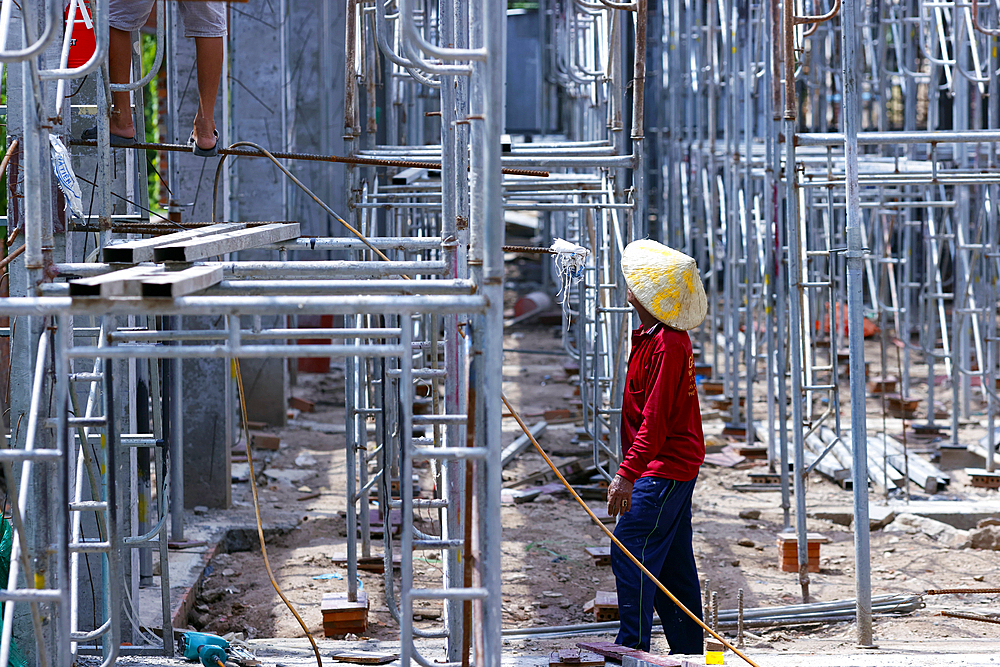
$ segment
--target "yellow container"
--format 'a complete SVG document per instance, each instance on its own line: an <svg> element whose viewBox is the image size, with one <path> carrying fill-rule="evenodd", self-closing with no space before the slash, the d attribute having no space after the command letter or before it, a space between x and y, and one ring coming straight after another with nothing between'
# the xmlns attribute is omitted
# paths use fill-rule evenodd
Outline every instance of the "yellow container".
<svg viewBox="0 0 1000 667"><path fill-rule="evenodd" d="M705 651L706 665L724 665L724 646L721 642L710 640L706 642Z"/></svg>

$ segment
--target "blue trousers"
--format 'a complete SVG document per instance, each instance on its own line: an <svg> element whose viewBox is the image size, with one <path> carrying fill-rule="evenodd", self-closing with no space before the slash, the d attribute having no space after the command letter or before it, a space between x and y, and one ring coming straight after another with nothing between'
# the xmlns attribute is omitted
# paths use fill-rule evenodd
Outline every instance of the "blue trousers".
<svg viewBox="0 0 1000 667"><path fill-rule="evenodd" d="M692 548L691 500L696 480L683 482L653 477L640 477L634 484L629 510L620 517L614 533L624 546L691 611L701 618L701 590ZM701 654L703 649L703 630L672 601L616 546L612 545L611 558L613 572L616 578L620 623L616 644L649 651L654 606L658 614L672 654Z"/></svg>

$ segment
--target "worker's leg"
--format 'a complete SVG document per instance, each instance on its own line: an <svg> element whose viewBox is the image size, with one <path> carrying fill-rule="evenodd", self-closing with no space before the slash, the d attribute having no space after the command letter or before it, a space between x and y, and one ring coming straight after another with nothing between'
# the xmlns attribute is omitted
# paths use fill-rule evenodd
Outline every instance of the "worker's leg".
<svg viewBox="0 0 1000 667"><path fill-rule="evenodd" d="M210 148L216 144L215 133L216 127L214 118L215 106L223 67L224 47L222 37L196 37L197 74L199 95L199 108L194 121L194 131L197 144L203 148Z"/></svg>
<svg viewBox="0 0 1000 667"><path fill-rule="evenodd" d="M624 546L654 574L662 571L677 524L676 517L685 505L676 499L686 499L686 506L690 512L690 495L695 481L683 482L645 476L635 481L629 510L620 519L614 533ZM612 568L616 578L620 623L620 628L616 644L644 650L649 649L653 610L657 587L617 546L612 546Z"/></svg>
<svg viewBox="0 0 1000 667"><path fill-rule="evenodd" d="M109 78L112 83L129 83L131 79L132 57L132 49L131 34L145 24L153 7L153 0L112 0L109 4ZM130 92L112 92L112 107L110 121L110 133L117 136L131 138L135 135L134 123L131 111Z"/></svg>
<svg viewBox="0 0 1000 667"><path fill-rule="evenodd" d="M215 129L215 106L224 65L224 38L227 33L226 6L221 2L180 2L178 6L185 28L185 37L195 38L199 106L194 122L193 130L197 145L205 150L216 146Z"/></svg>
<svg viewBox="0 0 1000 667"><path fill-rule="evenodd" d="M131 73L131 33L111 27L109 31L109 75L111 83L129 83ZM131 111L130 92L126 91L112 92L112 108L110 118L110 133L117 136L132 138L135 133L134 123Z"/></svg>
<svg viewBox="0 0 1000 667"><path fill-rule="evenodd" d="M694 486L694 480L678 490L676 499L679 505L674 532L659 576L660 580L680 602L699 618L702 618L700 584L692 547L691 506L691 496ZM663 593L657 589L655 606L672 653L677 654L701 654L703 647L703 629Z"/></svg>

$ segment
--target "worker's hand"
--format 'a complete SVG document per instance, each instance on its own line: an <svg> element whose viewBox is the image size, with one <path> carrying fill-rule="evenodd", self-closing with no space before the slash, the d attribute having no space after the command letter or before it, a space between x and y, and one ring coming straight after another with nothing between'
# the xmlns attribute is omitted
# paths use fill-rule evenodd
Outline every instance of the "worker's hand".
<svg viewBox="0 0 1000 667"><path fill-rule="evenodd" d="M608 501L608 513L611 517L615 517L628 511L631 506L631 499L633 487L633 483L618 475L616 475L609 486L607 499Z"/></svg>

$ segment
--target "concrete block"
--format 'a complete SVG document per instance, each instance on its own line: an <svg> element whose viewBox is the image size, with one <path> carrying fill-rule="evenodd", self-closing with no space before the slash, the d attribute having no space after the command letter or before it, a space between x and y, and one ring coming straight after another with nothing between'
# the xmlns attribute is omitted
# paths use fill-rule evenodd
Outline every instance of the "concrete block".
<svg viewBox="0 0 1000 667"><path fill-rule="evenodd" d="M885 528L885 532L895 532L911 534L921 533L951 548L968 548L971 544L969 531L957 529L943 522L930 518L907 513L900 513L890 525Z"/></svg>
<svg viewBox="0 0 1000 667"><path fill-rule="evenodd" d="M975 528L978 522L984 519L1000 516L1000 501L992 500L977 500L975 501L931 501L891 502L888 507L900 513L904 512L934 519L962 530L969 530Z"/></svg>
<svg viewBox="0 0 1000 667"><path fill-rule="evenodd" d="M184 359L182 366L182 385L184 412L183 428L184 436L184 505L187 509L201 504L211 508L227 508L231 503L231 464L230 453L233 443L233 400L229 359ZM207 317L185 317L184 328L206 328L220 325Z"/></svg>
<svg viewBox="0 0 1000 667"><path fill-rule="evenodd" d="M839 525L848 526L852 525L854 514L853 507L848 506L814 508L807 513L809 517L823 520L827 520ZM888 507L876 505L869 505L869 520L870 530L879 530L891 523L896 516L896 511Z"/></svg>

